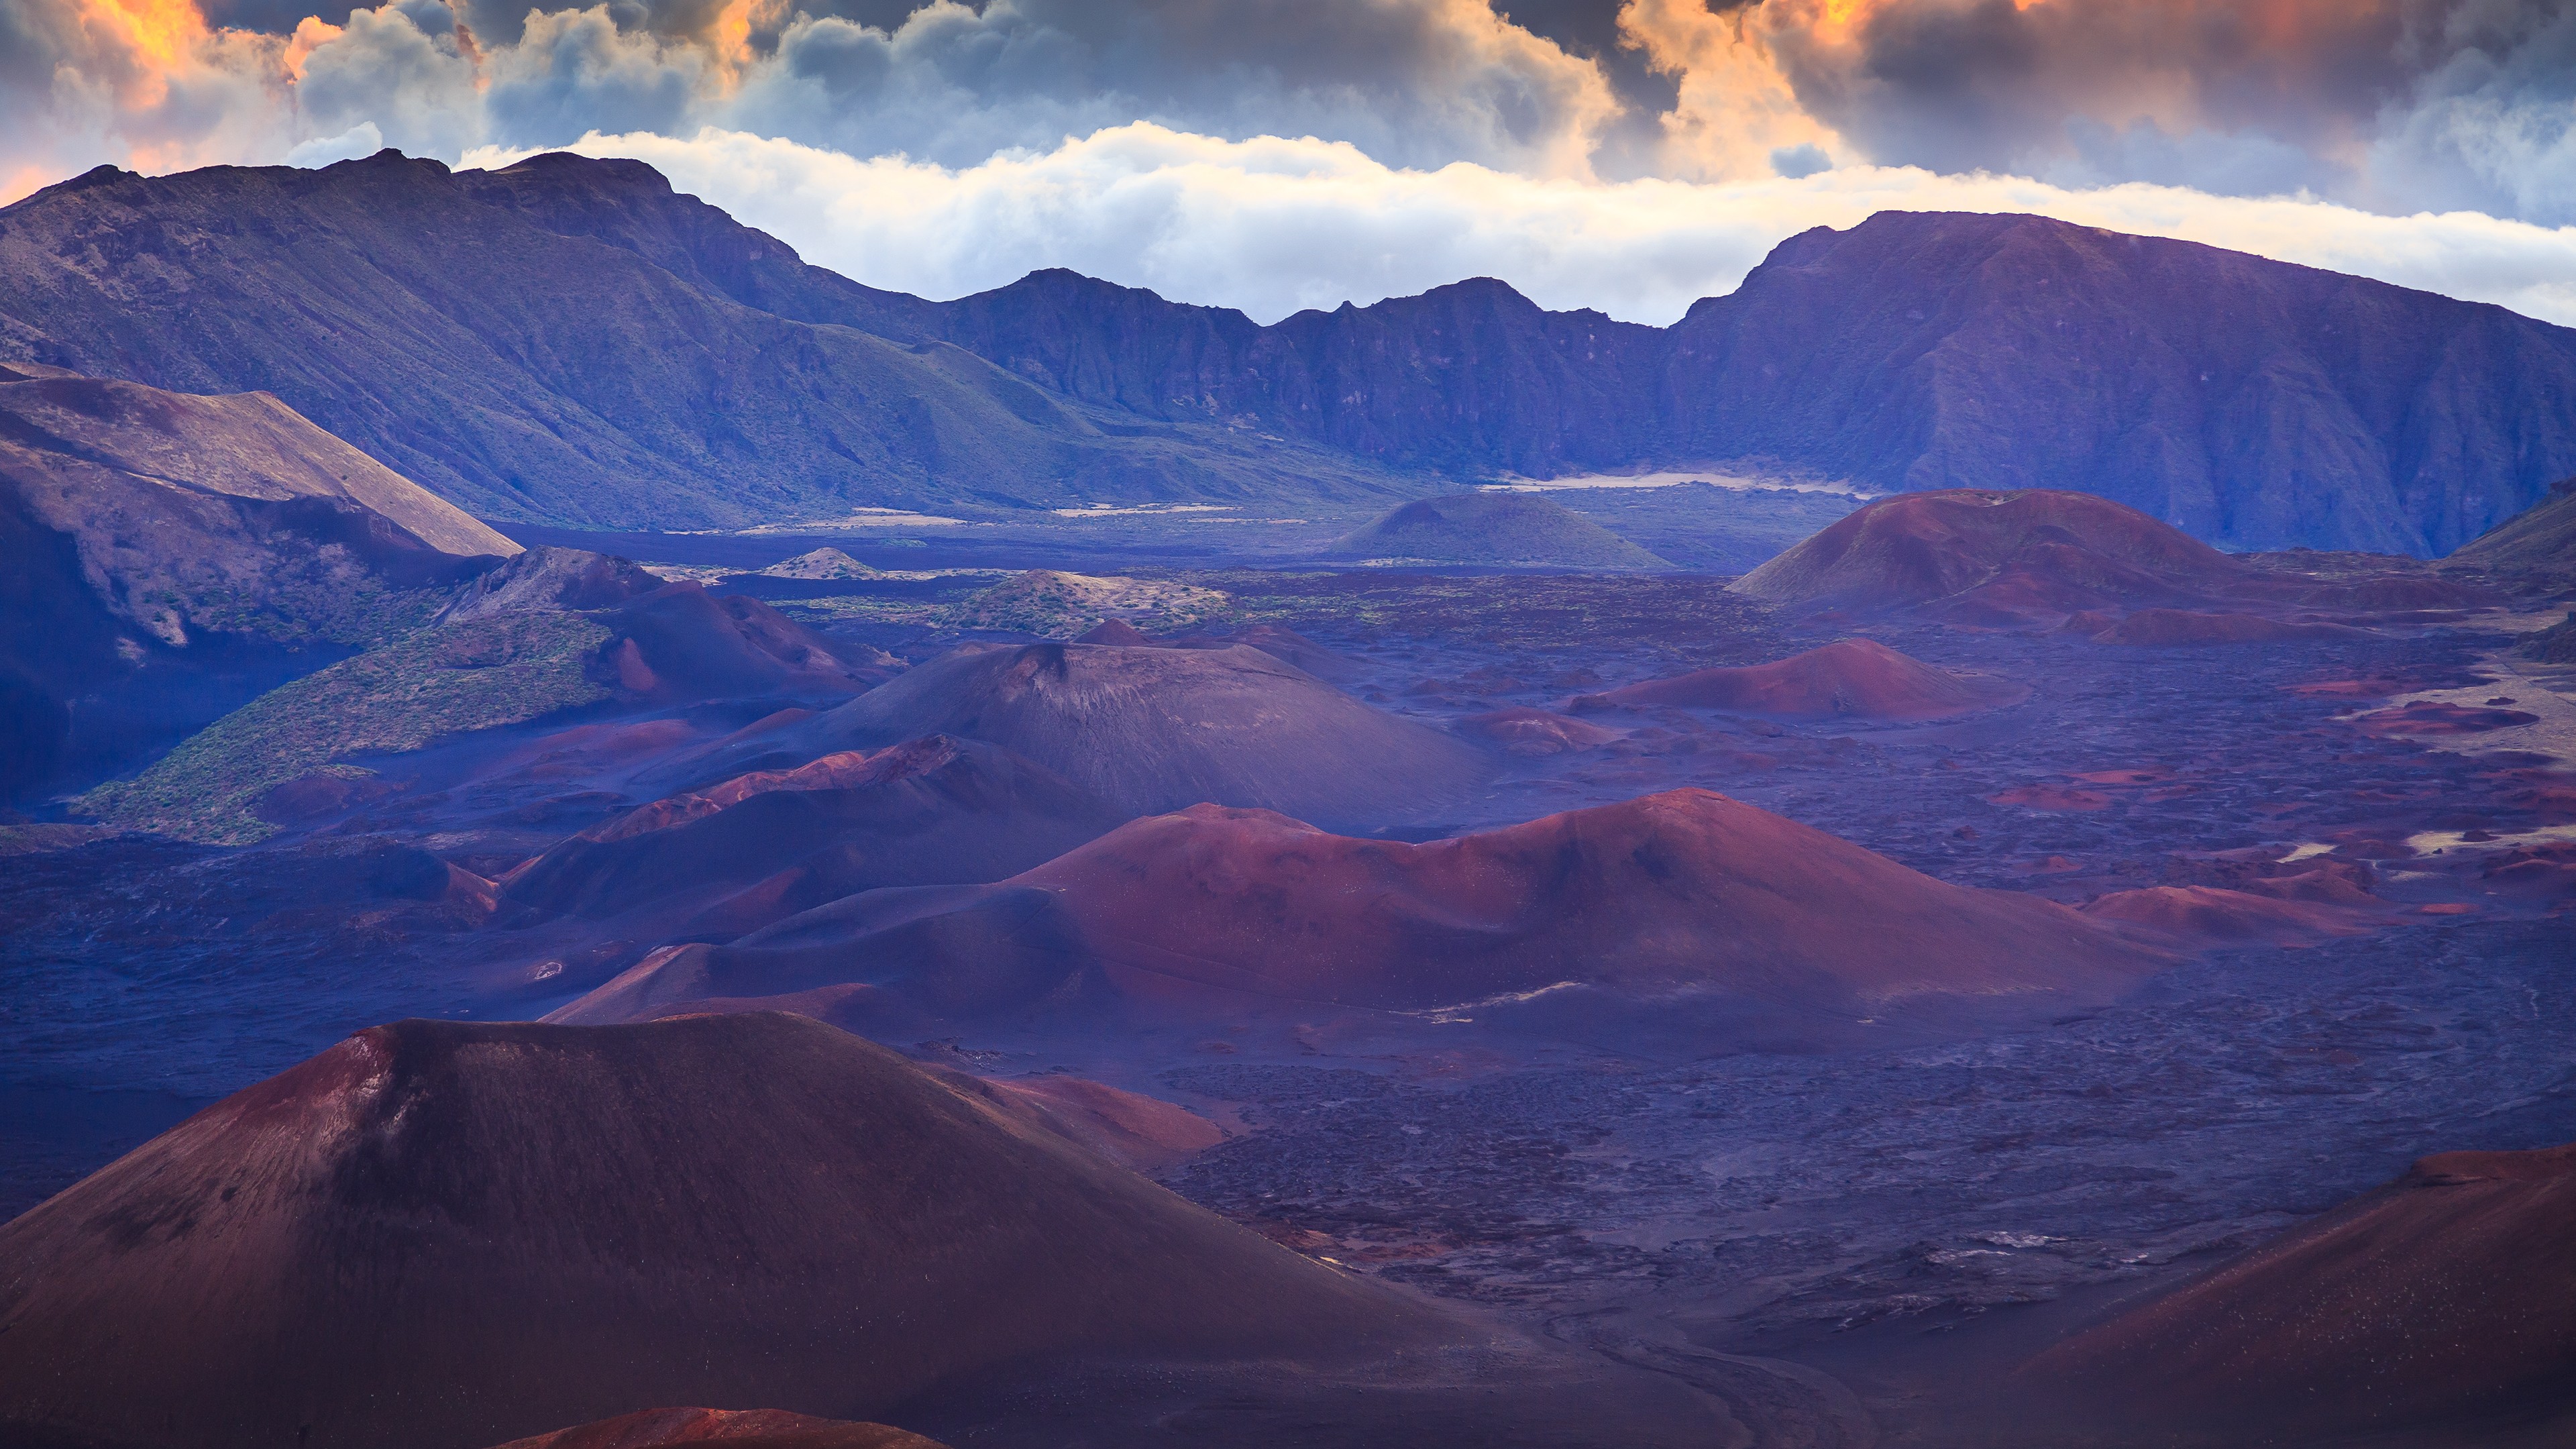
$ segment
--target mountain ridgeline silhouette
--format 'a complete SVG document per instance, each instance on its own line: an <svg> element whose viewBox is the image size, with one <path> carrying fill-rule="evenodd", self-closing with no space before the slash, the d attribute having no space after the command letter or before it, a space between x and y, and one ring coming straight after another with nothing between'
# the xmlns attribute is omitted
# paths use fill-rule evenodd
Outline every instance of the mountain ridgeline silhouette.
<svg viewBox="0 0 2576 1449"><path fill-rule="evenodd" d="M1541 308L1500 281L1477 278L1369 306L1302 312L1272 325L1054 269L946 304L869 288L817 267L634 162L545 154L498 172L460 172L390 153L318 170L218 168L150 179L104 167L0 210L0 354L189 391L266 390L449 500L493 518L677 528L832 516L851 505L1028 506L1097 498L1397 498L1436 490L1435 478L1539 477L1675 465L1846 480L1874 491L2072 486L2114 498L2220 546L2444 553L2530 506L2576 466L2576 332L2488 306L2203 246L2014 215L1882 213L1844 232L1818 228L1785 241L1730 295L1702 300L1669 329Z"/></svg>

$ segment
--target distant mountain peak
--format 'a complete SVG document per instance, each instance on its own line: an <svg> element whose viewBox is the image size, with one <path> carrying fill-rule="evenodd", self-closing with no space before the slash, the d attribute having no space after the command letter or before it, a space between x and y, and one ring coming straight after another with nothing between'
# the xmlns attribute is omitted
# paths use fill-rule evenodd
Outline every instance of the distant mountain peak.
<svg viewBox="0 0 2576 1449"><path fill-rule="evenodd" d="M500 518L692 528L775 521L787 507L1019 505L1148 498L1392 498L1490 479L1729 464L1849 481L1872 492L2083 487L2230 548L2320 547L2440 554L2529 507L2576 459L2576 333L2480 305L2203 246L2010 213L1892 212L1787 238L1738 287L1663 329L1541 307L1502 280L1470 277L1414 296L1300 312L1273 325L1053 267L947 304L871 288L817 267L635 162L546 152L499 171L456 172L391 151L317 171L223 168L149 179L103 169L10 206L0 241L0 353L197 392L267 390L445 497Z"/></svg>

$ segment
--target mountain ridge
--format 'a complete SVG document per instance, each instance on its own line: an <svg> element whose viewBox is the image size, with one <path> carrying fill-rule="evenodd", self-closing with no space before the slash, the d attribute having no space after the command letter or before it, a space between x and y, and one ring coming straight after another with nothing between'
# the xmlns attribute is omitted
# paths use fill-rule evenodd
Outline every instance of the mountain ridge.
<svg viewBox="0 0 2576 1449"><path fill-rule="evenodd" d="M947 303L871 288L818 267L635 162L547 153L494 172L463 172L383 153L312 172L218 168L155 179L98 170L0 210L0 359L23 357L195 392L264 388L442 495L499 519L682 527L769 522L855 505L1021 509L1081 500L1404 498L1456 481L1677 468L1847 481L1872 491L2083 486L2233 550L2309 546L2440 555L2525 509L2576 467L2576 332L2494 307L2204 246L2012 214L1881 212L1844 231L1816 228L1783 241L1738 287L1661 330L1586 311L1550 312L1490 277L1263 323L1053 268ZM344 340L359 333L420 359L395 380ZM281 338L250 334L283 301L324 308L334 327L289 317Z"/></svg>
<svg viewBox="0 0 2576 1449"><path fill-rule="evenodd" d="M155 178L96 171L0 210L0 359L20 358L185 392L265 391L439 495L490 518L699 528L842 516L856 506L1053 505L1102 491L1143 496L1394 496L1402 490L1372 465L1222 428L1150 423L1049 394L952 345L796 319L734 301L726 286L812 314L828 293L855 307L862 293L787 267L780 245L624 173L569 167L477 175L388 152L326 168L212 168ZM655 262L653 251L695 273L703 287Z"/></svg>

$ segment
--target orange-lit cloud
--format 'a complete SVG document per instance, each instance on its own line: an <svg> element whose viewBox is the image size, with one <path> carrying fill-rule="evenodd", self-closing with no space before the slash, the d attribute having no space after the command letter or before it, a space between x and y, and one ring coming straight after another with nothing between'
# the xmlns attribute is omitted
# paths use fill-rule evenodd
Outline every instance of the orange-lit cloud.
<svg viewBox="0 0 2576 1449"><path fill-rule="evenodd" d="M0 169L11 191L25 190L28 174L52 163L70 171L83 161L112 160L157 171L245 158L272 149L283 124L289 39L211 26L193 0L0 0L24 11L8 29L39 53L17 58L45 68L47 84L41 93L0 93Z"/></svg>
<svg viewBox="0 0 2576 1449"><path fill-rule="evenodd" d="M1402 173L1440 174L1452 164L1574 187L1616 180L1749 185L1856 168L2032 177L2069 196L2133 182L2233 196L2316 194L2386 213L2477 210L2549 224L2576 219L2576 7L2561 0L1552 0L1499 10L1490 0L930 0L896 21L871 2L872 23L834 13L858 0L546 0L536 10L474 0L491 27L480 41L442 0L411 0L252 31L210 24L194 0L0 0L0 34L31 37L29 54L0 55L0 201L104 160L154 171L218 162L326 164L382 144L453 161L473 148L559 145L591 132L691 137L707 125L866 159L899 156L968 173L994 157L1043 154L1139 122L1225 144L1315 137Z"/></svg>
<svg viewBox="0 0 2576 1449"><path fill-rule="evenodd" d="M725 0L710 27L709 39L717 59L725 86L738 86L743 73L760 58L753 48L754 31L776 32L788 18L789 0Z"/></svg>
<svg viewBox="0 0 2576 1449"><path fill-rule="evenodd" d="M290 79L300 81L303 76L306 62L313 51L341 37L345 32L343 28L323 22L317 17L308 16L301 20L291 34L283 59L283 65Z"/></svg>
<svg viewBox="0 0 2576 1449"><path fill-rule="evenodd" d="M138 99L153 105L163 98L170 73L194 61L212 33L193 0L80 0L80 22L103 47L122 51L134 64L144 85L153 88Z"/></svg>
<svg viewBox="0 0 2576 1449"><path fill-rule="evenodd" d="M1771 174L1774 152L1807 145L1829 154L1839 140L1802 107L1772 53L1760 16L1750 9L1718 14L1701 0L1626 0L1619 14L1620 29L1656 69L1677 79L1676 105L1660 119L1667 144L1663 173L1696 179L1737 179ZM1829 0L1829 6L1849 8L1865 0Z"/></svg>

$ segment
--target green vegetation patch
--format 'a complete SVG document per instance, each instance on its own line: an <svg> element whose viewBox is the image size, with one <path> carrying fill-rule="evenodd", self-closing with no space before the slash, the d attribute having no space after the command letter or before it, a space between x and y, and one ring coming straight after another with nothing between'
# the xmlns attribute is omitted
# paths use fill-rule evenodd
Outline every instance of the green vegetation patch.
<svg viewBox="0 0 2576 1449"><path fill-rule="evenodd" d="M1032 570L987 588L950 611L945 621L950 628L1008 630L1048 637L1069 637L1083 633L1108 618L1119 618L1147 629L1182 629L1221 613L1227 601L1219 591L1165 579L1091 576L1050 570Z"/></svg>
<svg viewBox="0 0 2576 1449"><path fill-rule="evenodd" d="M575 614L530 613L424 630L275 689L210 725L135 779L101 786L75 802L77 809L113 825L213 844L252 844L276 832L252 812L270 789L318 770L363 774L338 762L350 756L413 751L442 736L516 723L607 697L585 672L590 655L609 639L605 627Z"/></svg>
<svg viewBox="0 0 2576 1449"><path fill-rule="evenodd" d="M355 567L330 567L327 560L282 561L256 592L205 589L189 600L172 595L165 601L182 611L194 630L256 635L297 646L317 642L362 646L387 642L425 625L454 591L446 588L397 589Z"/></svg>

